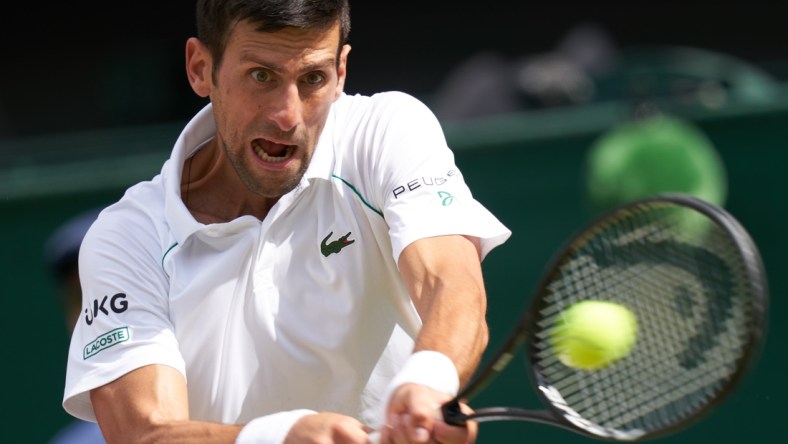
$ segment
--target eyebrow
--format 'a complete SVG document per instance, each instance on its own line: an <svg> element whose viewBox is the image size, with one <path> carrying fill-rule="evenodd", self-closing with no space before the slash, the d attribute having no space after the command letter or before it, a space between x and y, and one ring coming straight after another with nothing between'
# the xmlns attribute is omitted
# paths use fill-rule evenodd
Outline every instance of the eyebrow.
<svg viewBox="0 0 788 444"><path fill-rule="evenodd" d="M333 56L332 58L317 62L308 64L303 67L302 72L307 72L325 69L336 65L336 60ZM285 71L284 67L275 63L265 62L262 61L253 56L242 56L241 61L249 61L266 67L274 71L279 72Z"/></svg>

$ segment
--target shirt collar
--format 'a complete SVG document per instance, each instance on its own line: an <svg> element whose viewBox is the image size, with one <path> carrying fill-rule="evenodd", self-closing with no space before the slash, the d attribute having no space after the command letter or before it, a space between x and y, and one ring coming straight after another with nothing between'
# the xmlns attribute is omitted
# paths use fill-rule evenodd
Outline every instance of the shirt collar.
<svg viewBox="0 0 788 444"><path fill-rule="evenodd" d="M322 132L319 139L311 160L303 179L322 179L329 180L335 164L335 152L334 147L336 114L334 105L332 106Z"/></svg>
<svg viewBox="0 0 788 444"><path fill-rule="evenodd" d="M162 169L162 175L165 197L165 216L170 228L178 243L182 244L188 236L202 228L203 224L199 223L191 214L182 201L180 187L182 180L182 172L185 161L195 153L215 135L216 128L212 112L212 105L208 104L193 117L184 128L175 143L171 156Z"/></svg>
<svg viewBox="0 0 788 444"><path fill-rule="evenodd" d="M201 147L215 136L216 128L211 104L209 103L192 118L184 128L175 143L171 156L162 169L162 174L165 196L165 217L176 240L181 244L192 234L204 228L205 225L197 221L183 203L180 192L183 167L187 159L196 153ZM333 105L330 111L313 156L302 180L301 191L314 179L320 179L329 180L335 164L334 139L336 114ZM246 225L245 216L222 226L231 231L236 231L231 228L238 224Z"/></svg>

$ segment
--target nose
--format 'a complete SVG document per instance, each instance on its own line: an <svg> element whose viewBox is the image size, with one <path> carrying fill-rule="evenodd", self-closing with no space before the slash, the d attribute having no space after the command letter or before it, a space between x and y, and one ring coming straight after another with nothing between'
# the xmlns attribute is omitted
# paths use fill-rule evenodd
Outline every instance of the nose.
<svg viewBox="0 0 788 444"><path fill-rule="evenodd" d="M295 128L301 122L302 105L300 93L296 84L286 84L277 89L279 93L271 97L271 103L268 104L270 120L274 122L281 131L289 131Z"/></svg>

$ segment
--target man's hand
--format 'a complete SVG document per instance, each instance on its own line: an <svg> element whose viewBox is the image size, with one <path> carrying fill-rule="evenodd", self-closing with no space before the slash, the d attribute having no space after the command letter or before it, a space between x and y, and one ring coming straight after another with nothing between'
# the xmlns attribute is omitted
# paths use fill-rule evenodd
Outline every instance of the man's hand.
<svg viewBox="0 0 788 444"><path fill-rule="evenodd" d="M299 419L291 428L285 440L285 444L321 443L344 444L367 444L371 429L355 419L341 414L324 412L312 415L307 415Z"/></svg>
<svg viewBox="0 0 788 444"><path fill-rule="evenodd" d="M393 393L387 409L385 425L381 429L381 444L422 444L429 443L452 444L467 444L475 442L478 431L476 422L471 421L464 427L453 426L445 423L442 418L441 411L442 404L451 400L451 396L417 384L404 384ZM463 405L463 411L471 412L467 406Z"/></svg>

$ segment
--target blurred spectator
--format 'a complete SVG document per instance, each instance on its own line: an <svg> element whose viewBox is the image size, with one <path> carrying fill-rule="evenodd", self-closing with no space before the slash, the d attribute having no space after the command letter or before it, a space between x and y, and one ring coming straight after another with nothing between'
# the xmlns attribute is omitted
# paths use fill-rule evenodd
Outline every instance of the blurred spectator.
<svg viewBox="0 0 788 444"><path fill-rule="evenodd" d="M452 71L438 89L431 105L438 117L443 120L458 120L538 108L585 103L593 99L596 93L594 78L605 74L616 65L618 50L605 30L595 24L583 24L571 29L552 51L512 59L496 51L484 51L474 54Z"/></svg>
<svg viewBox="0 0 788 444"><path fill-rule="evenodd" d="M618 47L605 29L594 24L582 24L571 29L551 51L512 58L498 51L486 51L475 53L450 72L433 96L431 106L439 118L444 121L468 119L515 112L607 101L630 102L635 108L644 101L657 102L665 109L702 108L715 111L731 103L767 103L775 99L779 84L776 78L764 69L728 54L686 46L650 46Z"/></svg>
<svg viewBox="0 0 788 444"><path fill-rule="evenodd" d="M91 224L95 221L100 210L94 209L80 214L68 220L51 234L45 245L45 259L56 280L59 302L64 311L64 315L69 337L80 314L82 305L82 296L78 271L78 253L83 238ZM100 428L96 423L76 419L60 430L47 444L105 444Z"/></svg>

